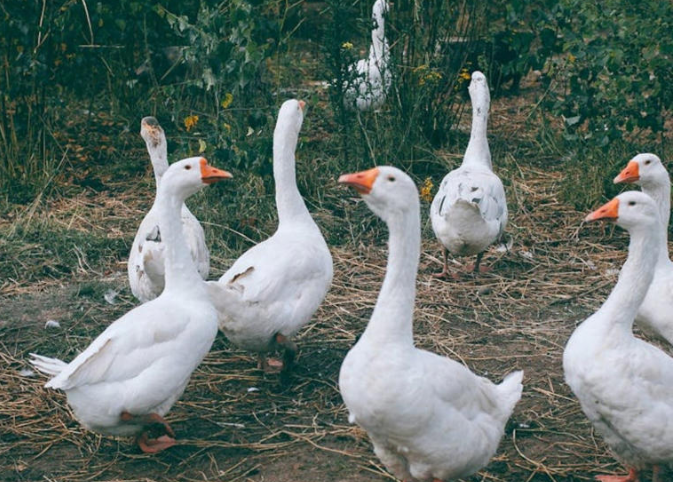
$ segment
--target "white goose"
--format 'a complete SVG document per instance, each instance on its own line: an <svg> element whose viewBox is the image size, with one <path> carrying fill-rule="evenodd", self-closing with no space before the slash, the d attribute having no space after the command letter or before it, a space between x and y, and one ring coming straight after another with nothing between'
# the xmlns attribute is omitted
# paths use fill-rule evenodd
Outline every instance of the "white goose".
<svg viewBox="0 0 673 482"><path fill-rule="evenodd" d="M469 88L473 113L470 139L461 166L445 176L433 201L430 210L431 223L435 234L443 247L443 271L435 276L442 277L448 276L447 249L452 255L463 256L477 255L474 271L478 273L484 252L490 245L501 238L507 224L508 213L504 187L498 176L493 172L487 134L488 113L490 102L489 88L485 76L480 72L474 71Z"/></svg>
<svg viewBox="0 0 673 482"><path fill-rule="evenodd" d="M399 169L383 166L368 171L340 176L339 182L352 186L360 193L370 209L387 223L390 232L387 271L374 311L365 331L345 358L340 371L339 382L340 392L349 411L349 422L358 424L367 431L379 459L395 477L409 481L442 481L468 476L486 465L495 452L504 432L504 426L521 396L523 371L510 373L499 386L476 375L460 363L415 347L413 337L413 317L416 277L420 254L420 206L416 187L410 178Z"/></svg>
<svg viewBox="0 0 673 482"><path fill-rule="evenodd" d="M598 480L605 482L638 482L638 471L654 466L653 482L657 480L658 466L673 463L673 359L657 347L635 337L632 332L633 321L652 281L660 250L664 249L665 240L659 227L659 213L655 202L646 194L635 191L627 191L587 216L586 221L604 219L614 221L630 233L629 253L616 285L600 309L575 329L564 350L563 364L566 381L579 400L584 412L618 459L629 468L629 476L597 476Z"/></svg>
<svg viewBox="0 0 673 482"><path fill-rule="evenodd" d="M273 146L273 166L278 214L278 227L273 236L245 252L218 281L208 283L212 299L219 313L219 326L230 341L241 348L259 353L260 368L266 371L277 371L282 368L289 368L297 349L291 338L306 324L322 302L331 284L333 272L332 258L324 238L305 205L297 186L295 172L295 151L303 119L304 101L288 100L281 107L274 133ZM282 347L285 361L271 360L271 367L265 353Z"/></svg>
<svg viewBox="0 0 673 482"><path fill-rule="evenodd" d="M127 267L131 290L135 297L142 302L147 302L157 297L164 290L164 246L158 224L159 215L155 197L155 203L140 224L130 252ZM146 143L153 167L157 190L157 194L163 176L168 168L166 138L163 130L154 117L144 117L141 122L141 135ZM207 278L209 271L209 252L206 245L204 232L199 222L184 203L181 210L183 230L189 250L195 262L199 273L203 279Z"/></svg>
<svg viewBox="0 0 673 482"><path fill-rule="evenodd" d="M660 251L658 261L655 269L653 281L635 319L636 323L647 331L665 339L669 344L673 344L673 264L669 257L667 246ZM643 192L651 197L657 204L662 222L659 228L662 230L664 238L667 239L670 210L670 200L671 184L669 174L658 156L645 152L634 157L615 179L614 183L635 183L641 186Z"/></svg>
<svg viewBox="0 0 673 482"><path fill-rule="evenodd" d="M114 322L70 363L34 354L31 362L41 371L54 377L44 386L63 390L75 416L86 428L103 434L122 436L138 434L137 442L144 452L158 452L175 444L172 430L163 417L182 394L192 373L207 353L217 333L217 314L209 299L205 283L201 278L189 253L180 220L180 211L185 199L205 185L231 177L230 173L208 166L206 159L195 157L174 163L164 174L157 196L156 207L165 250L165 288L159 297L135 308ZM165 435L150 440L147 431L151 426L163 426Z"/></svg>
<svg viewBox="0 0 673 482"><path fill-rule="evenodd" d="M389 69L389 48L385 33L385 21L384 17L388 10L387 0L376 0L372 9L372 19L374 23L374 27L371 33L372 41L368 58L360 60L348 69L355 77L347 86L344 96L344 103L347 108L361 111L378 110L383 106L391 83L391 73Z"/></svg>

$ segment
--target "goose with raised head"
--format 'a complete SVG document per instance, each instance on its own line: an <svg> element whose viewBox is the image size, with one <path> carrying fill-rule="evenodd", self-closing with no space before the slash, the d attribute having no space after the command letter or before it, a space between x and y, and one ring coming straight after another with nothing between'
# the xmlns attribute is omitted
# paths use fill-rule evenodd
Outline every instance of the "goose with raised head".
<svg viewBox="0 0 673 482"><path fill-rule="evenodd" d="M324 299L332 281L333 269L332 258L323 236L308 210L298 189L295 171L295 152L304 114L305 102L292 99L283 103L279 112L273 140L273 168L278 219L278 228L271 237L248 250L232 265L218 281L208 283L213 302L218 310L220 328L230 341L241 348L258 353L260 369L271 372L289 368L297 350L292 338L309 321ZM267 360L266 353L280 348L284 354L284 360Z"/></svg>
<svg viewBox="0 0 673 482"><path fill-rule="evenodd" d="M407 174L394 167L382 166L364 172L342 175L338 182L354 187L371 210L387 223L389 230L389 252L385 278L370 320L363 334L346 356L340 369L339 388L349 413L349 422L358 424L368 433L378 458L395 477L408 481L445 481L470 475L484 467L495 453L504 432L504 427L521 395L523 371L510 373L499 386L475 374L458 362L415 347L413 336L413 318L416 278L420 255L420 204L416 187Z"/></svg>
<svg viewBox="0 0 673 482"><path fill-rule="evenodd" d="M654 278L644 300L639 309L635 320L636 324L648 332L664 339L673 346L673 263L670 259L667 246L660 251L654 274ZM670 217L670 202L671 184L669 174L657 155L649 153L642 153L633 158L614 180L615 183L635 183L641 186L643 192L651 197L658 205L661 222L660 227L666 240L668 236L668 225Z"/></svg>
<svg viewBox="0 0 673 482"><path fill-rule="evenodd" d="M161 233L158 227L159 210L155 203L140 224L134 239L127 264L127 268L131 290L135 297L142 302L147 302L157 297L164 290L164 264L165 256ZM164 131L154 117L144 117L141 122L141 135L145 141L152 164L155 178L157 193L163 176L169 166L167 159L167 144ZM184 203L181 209L181 219L183 230L189 250L195 262L199 273L203 279L207 278L209 271L209 253L205 240L205 234L199 222Z"/></svg>
<svg viewBox="0 0 673 482"><path fill-rule="evenodd" d="M185 199L206 185L231 177L229 173L210 166L204 158L194 157L177 162L166 170L157 194L156 206L159 226L165 247L165 288L158 297L133 309L110 325L82 352L69 363L56 359L33 354L32 362L37 369L53 376L44 387L63 390L74 415L80 423L90 430L103 434L121 436L137 435L137 443L143 451L151 453L163 450L175 444L173 431L163 417L183 393L192 373L208 352L217 334L217 314L209 298L205 283L198 272L187 246L180 218L180 211ZM148 430L155 427L163 427L164 435L149 439Z"/></svg>
<svg viewBox="0 0 673 482"><path fill-rule="evenodd" d="M486 78L480 71L474 71L469 88L473 114L470 139L461 166L447 174L442 181L431 205L430 216L434 233L442 245L443 255L443 270L435 276L442 277L448 276L447 253L457 256L466 256L477 255L473 272L480 272L480 264L485 251L492 244L502 238L508 219L508 212L504 188L501 180L492 170L491 156L487 138L488 113L490 104L490 95ZM487 269L481 266L482 271Z"/></svg>
<svg viewBox="0 0 673 482"><path fill-rule="evenodd" d="M354 78L347 83L344 95L344 103L347 108L361 111L378 110L384 105L391 82L391 73L389 69L389 48L385 33L385 16L389 10L386 0L376 0L372 9L373 28L371 34L372 43L370 47L368 58L359 60L355 65L350 66L349 72Z"/></svg>
<svg viewBox="0 0 673 482"><path fill-rule="evenodd" d="M673 431L670 426L673 415L673 359L660 349L634 336L632 330L635 317L652 281L660 252L665 247L665 239L659 226L659 211L654 201L645 193L629 191L621 194L586 217L586 221L611 220L629 232L630 238L627 260L623 266L617 283L600 309L576 328L566 345L563 356L563 365L566 382L577 397L584 412L615 455L630 470L627 476L602 475L595 478L603 482L638 482L638 472L650 467L654 468L654 482L658 477L658 467L673 463Z"/></svg>

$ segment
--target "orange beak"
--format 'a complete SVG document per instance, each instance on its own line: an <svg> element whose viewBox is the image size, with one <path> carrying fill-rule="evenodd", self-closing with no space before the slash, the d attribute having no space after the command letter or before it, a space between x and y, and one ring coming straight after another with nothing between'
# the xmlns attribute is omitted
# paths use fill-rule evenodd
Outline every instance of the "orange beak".
<svg viewBox="0 0 673 482"><path fill-rule="evenodd" d="M613 199L588 215L586 216L585 221L592 221L604 219L609 220L615 220L618 218L619 210L619 199L613 197Z"/></svg>
<svg viewBox="0 0 673 482"><path fill-rule="evenodd" d="M209 165L207 160L204 158L200 158L200 168L202 181L206 184L212 184L223 180L229 178L233 178L232 174L226 171L218 169Z"/></svg>
<svg viewBox="0 0 673 482"><path fill-rule="evenodd" d="M379 168L374 168L372 169L350 174L344 174L339 177L338 182L354 188L359 194L369 194L379 173Z"/></svg>
<svg viewBox="0 0 673 482"><path fill-rule="evenodd" d="M614 184L621 183L632 183L637 181L640 179L639 172L639 167L638 163L632 160L627 165L614 180Z"/></svg>
<svg viewBox="0 0 673 482"><path fill-rule="evenodd" d="M300 107L303 113L304 112L305 112L306 101L300 100L298 102Z"/></svg>

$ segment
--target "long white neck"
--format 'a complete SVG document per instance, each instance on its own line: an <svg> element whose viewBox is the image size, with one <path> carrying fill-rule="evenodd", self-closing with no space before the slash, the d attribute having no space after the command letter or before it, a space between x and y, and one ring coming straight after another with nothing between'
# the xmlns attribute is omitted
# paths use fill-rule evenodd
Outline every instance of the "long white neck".
<svg viewBox="0 0 673 482"><path fill-rule="evenodd" d="M659 261L666 264L670 262L667 245L668 235L668 226L670 218L670 198L671 184L670 179L667 175L662 177L655 182L646 182L641 185L642 191L653 199L657 205L659 210L661 224L660 227L663 240L663 248L659 252Z"/></svg>
<svg viewBox="0 0 673 482"><path fill-rule="evenodd" d="M388 53L388 45L385 36L385 29L383 17L381 16L380 20L377 21L378 25L377 28L373 29L371 34L372 38L372 44L370 52L370 57L373 57L373 60L378 63L380 67L384 66L387 61Z"/></svg>
<svg viewBox="0 0 673 482"><path fill-rule="evenodd" d="M643 192L651 197L656 203L659 209L660 217L663 222L664 231L667 231L670 218L670 211L671 203L670 199L671 189L671 185L670 178L666 175L653 182L643 182L641 186Z"/></svg>
<svg viewBox="0 0 673 482"><path fill-rule="evenodd" d="M179 290L183 292L205 291L206 287L198 272L189 250L184 236L181 218L181 209L185 201L169 191L164 185L160 185L155 204L158 210L159 228L162 241L165 251L165 287L164 292Z"/></svg>
<svg viewBox="0 0 673 482"><path fill-rule="evenodd" d="M154 146L152 146L151 141L146 143L152 164L155 178L155 182L158 194L160 182L163 175L165 173L169 166L167 159L167 146L165 141Z"/></svg>
<svg viewBox="0 0 673 482"><path fill-rule="evenodd" d="M417 200L414 206L403 216L391 216L387 222L389 230L389 252L385 278L370 321L364 333L362 338L370 338L378 344L387 342L407 344L413 346L413 316L415 297L415 286L420 254L420 207Z"/></svg>
<svg viewBox="0 0 673 482"><path fill-rule="evenodd" d="M274 134L273 151L273 169L275 184L275 195L279 219L279 226L288 223L304 220L313 221L297 186L295 168L295 153L298 137L294 136L288 136L284 129L277 127Z"/></svg>
<svg viewBox="0 0 673 482"><path fill-rule="evenodd" d="M605 320L612 326L631 331L635 316L647 293L654 275L654 269L657 262L659 252L664 242L660 231L653 230L653 225L643 225L630 231L630 241L627 259L621 270L618 281L608 298L597 313L605 315L597 318Z"/></svg>
<svg viewBox="0 0 673 482"><path fill-rule="evenodd" d="M471 95L472 105L472 123L470 139L464 155L463 165L481 165L487 167L492 170L491 156L487 138L488 113L490 104L489 96L487 92L478 91Z"/></svg>

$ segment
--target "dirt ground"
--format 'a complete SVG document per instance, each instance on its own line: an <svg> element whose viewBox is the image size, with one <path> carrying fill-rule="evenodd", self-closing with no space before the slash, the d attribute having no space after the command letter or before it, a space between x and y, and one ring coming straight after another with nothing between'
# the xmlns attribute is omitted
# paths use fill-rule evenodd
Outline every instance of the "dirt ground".
<svg viewBox="0 0 673 482"><path fill-rule="evenodd" d="M185 394L167 415L180 444L156 456L144 455L129 440L98 436L83 429L70 415L62 393L44 389L45 377L31 372L26 361L31 352L70 360L113 320L136 304L128 288L123 262L104 274L84 269L66 280L51 277L29 284L3 280L0 304L0 481L182 481L329 482L394 480L379 464L363 431L349 424L336 382L341 361L366 325L384 275L386 258L385 238L365 238L334 249L335 273L332 289L310 325L297 338L301 351L293 377L286 381L257 371L254 357L231 346L219 335L207 359L195 372ZM532 161L507 170L507 191L511 215L508 232L513 242L509 251L493 248L484 261L493 267L490 273L448 282L436 280L430 274L440 269L440 253L431 236L424 203L424 242L418 281L415 327L417 345L462 362L477 373L499 382L511 370L525 369L523 398L516 408L495 459L469 481L510 482L592 480L595 474L623 472L591 427L563 380L561 361L563 348L574 327L598 307L613 285L625 256L626 234L609 227L581 226L582 214L557 199L561 172L549 158L545 167ZM517 128L509 119L516 114L509 101L496 101L493 110L494 123ZM353 194L341 194L354 212L363 220L372 216ZM110 201L93 197L90 209L103 209ZM44 328L48 319L59 321L59 328ZM472 260L457 260L454 269L460 270ZM322 228L329 231L329 216L321 216Z"/></svg>

